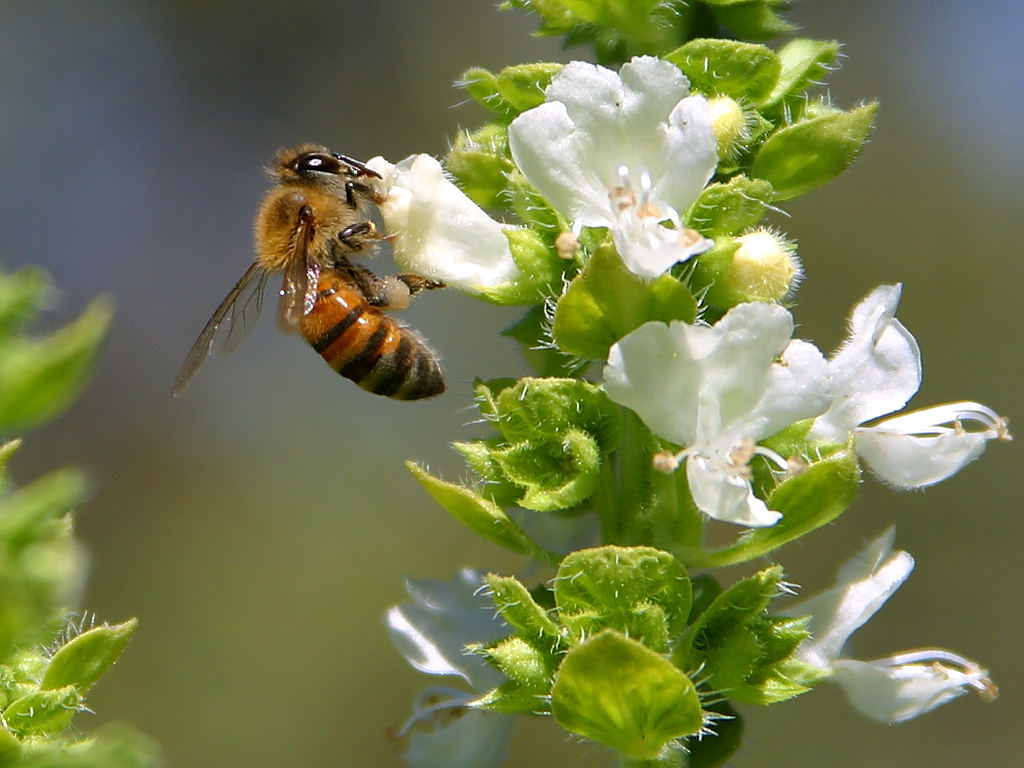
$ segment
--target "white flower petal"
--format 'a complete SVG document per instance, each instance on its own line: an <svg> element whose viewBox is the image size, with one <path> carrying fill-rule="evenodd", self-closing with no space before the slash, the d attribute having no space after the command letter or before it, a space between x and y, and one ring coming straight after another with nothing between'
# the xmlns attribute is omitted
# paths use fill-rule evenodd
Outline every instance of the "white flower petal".
<svg viewBox="0 0 1024 768"><path fill-rule="evenodd" d="M854 427L867 421L900 410L920 388L921 376L920 350L913 336L894 316L900 297L901 285L878 287L854 308L849 323L849 336L829 362L834 401L828 411L817 419L811 434L813 438L846 442Z"/></svg>
<svg viewBox="0 0 1024 768"><path fill-rule="evenodd" d="M590 141L577 131L563 103L549 101L518 116L509 127L509 146L517 166L550 204L570 220L576 220L585 210L608 211L608 180L601 177L587 155L590 150ZM584 226L604 226L604 223L588 223Z"/></svg>
<svg viewBox="0 0 1024 768"><path fill-rule="evenodd" d="M491 218L446 177L440 163L429 155L419 154L392 166L379 157L366 164L383 175L388 197L379 207L393 246L395 261L402 269L443 281L450 287L472 293L513 283L519 276L503 226Z"/></svg>
<svg viewBox="0 0 1024 768"><path fill-rule="evenodd" d="M716 138L712 126L711 115L706 99L702 96L696 95L681 99L669 115L664 152L663 171L654 178L654 199L668 203L680 211L685 211L697 198L703 188L713 175L718 161Z"/></svg>
<svg viewBox="0 0 1024 768"><path fill-rule="evenodd" d="M827 362L818 348L809 342L793 339L781 353L781 364L772 365L769 369L764 395L748 421L748 433L766 438L799 420L814 416L827 409L830 399Z"/></svg>
<svg viewBox="0 0 1024 768"><path fill-rule="evenodd" d="M386 623L392 643L413 667L428 674L458 676L464 679L478 692L500 683L501 675L478 658L465 652L466 644L491 641L507 634L508 627L495 616L493 602L477 594L483 582L479 573L465 568L449 583L428 579L406 579L406 587L413 601L390 608L386 615Z"/></svg>
<svg viewBox="0 0 1024 768"><path fill-rule="evenodd" d="M982 454L988 440L1008 437L1003 420L989 408L975 402L959 402L915 411L882 421L876 425L856 430L856 451L876 475L896 487L905 489L924 487L946 479ZM963 425L972 422L982 423L984 429L968 433Z"/></svg>
<svg viewBox="0 0 1024 768"><path fill-rule="evenodd" d="M967 672L934 662L926 664L887 665L883 659L879 662L866 662L854 660L838 660L833 666L833 679L842 689L855 709L873 720L891 724L907 720L929 711L977 687L979 682L987 678L987 671L977 668Z"/></svg>
<svg viewBox="0 0 1024 768"><path fill-rule="evenodd" d="M811 636L798 647L797 654L807 662L823 669L829 669L840 653L848 638L872 616L906 580L914 567L913 557L905 551L890 551L895 530L891 528L867 545L861 553L843 565L836 586L787 608L781 614L788 616L811 616L809 627Z"/></svg>
<svg viewBox="0 0 1024 768"><path fill-rule="evenodd" d="M661 437L681 445L691 445L696 439L697 407L702 371L693 361L694 353L688 348L691 337L688 324L680 322L671 323L649 322L629 334L611 347L604 371L605 389L612 400L633 410Z"/></svg>
<svg viewBox="0 0 1024 768"><path fill-rule="evenodd" d="M634 208L622 215L612 230L613 240L625 266L634 274L646 280L652 280L661 276L677 263L685 262L693 256L709 250L715 244L711 239L690 236L691 230L682 231L662 226L656 217L639 217Z"/></svg>
<svg viewBox="0 0 1024 768"><path fill-rule="evenodd" d="M687 478L690 491L697 507L710 517L721 521L749 527L764 527L774 525L783 515L770 509L754 495L750 482L742 477L717 469L704 457L693 455L687 459Z"/></svg>

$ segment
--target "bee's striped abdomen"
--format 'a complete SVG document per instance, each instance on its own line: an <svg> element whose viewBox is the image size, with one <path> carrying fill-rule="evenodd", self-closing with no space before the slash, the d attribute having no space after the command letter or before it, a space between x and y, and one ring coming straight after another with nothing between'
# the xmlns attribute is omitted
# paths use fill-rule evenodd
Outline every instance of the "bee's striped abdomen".
<svg viewBox="0 0 1024 768"><path fill-rule="evenodd" d="M436 356L418 335L368 303L359 292L340 281L332 281L327 286L322 276L319 295L311 311L301 319L302 334L332 368L370 392L402 400L420 399L445 392L445 384Z"/></svg>

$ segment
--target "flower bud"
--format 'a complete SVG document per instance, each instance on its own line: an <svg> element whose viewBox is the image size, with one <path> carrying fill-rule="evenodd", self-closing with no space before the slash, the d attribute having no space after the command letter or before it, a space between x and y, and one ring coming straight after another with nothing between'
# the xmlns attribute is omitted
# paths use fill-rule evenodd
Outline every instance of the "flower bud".
<svg viewBox="0 0 1024 768"><path fill-rule="evenodd" d="M735 100L726 96L717 96L708 100L708 107L711 119L712 127L718 146L718 156L723 159L730 159L735 157L741 149L743 143L750 138L749 121L740 104Z"/></svg>
<svg viewBox="0 0 1024 768"><path fill-rule="evenodd" d="M735 291L746 294L750 299L782 301L790 293L802 275L801 266L796 254L795 243L788 241L779 234L767 229L761 228L736 238L741 245L734 254L732 266L727 278Z"/></svg>
<svg viewBox="0 0 1024 768"><path fill-rule="evenodd" d="M701 257L700 282L708 284L707 300L710 305L726 309L741 303L756 301L782 301L792 294L802 275L800 263L795 253L795 244L769 229L760 228L735 238L717 238L715 249Z"/></svg>

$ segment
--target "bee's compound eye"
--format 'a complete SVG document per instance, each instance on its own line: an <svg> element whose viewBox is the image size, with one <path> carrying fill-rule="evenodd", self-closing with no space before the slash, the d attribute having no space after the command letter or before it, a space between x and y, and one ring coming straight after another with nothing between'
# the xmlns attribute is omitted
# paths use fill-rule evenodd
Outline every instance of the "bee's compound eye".
<svg viewBox="0 0 1024 768"><path fill-rule="evenodd" d="M341 164L332 156L321 153L306 153L298 157L294 162L294 167L297 172L315 172L337 174L341 172Z"/></svg>

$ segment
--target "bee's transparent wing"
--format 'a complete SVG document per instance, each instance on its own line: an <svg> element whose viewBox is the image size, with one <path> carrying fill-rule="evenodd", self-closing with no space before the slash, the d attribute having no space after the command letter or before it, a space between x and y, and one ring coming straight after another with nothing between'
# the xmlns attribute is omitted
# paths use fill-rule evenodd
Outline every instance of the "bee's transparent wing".
<svg viewBox="0 0 1024 768"><path fill-rule="evenodd" d="M311 212L304 211L300 215L299 222L294 239L294 251L285 270L278 309L278 326L281 331L287 333L295 331L302 317L312 309L316 298L319 269L311 265L308 258L309 248L314 232Z"/></svg>
<svg viewBox="0 0 1024 768"><path fill-rule="evenodd" d="M256 319L262 308L264 288L269 274L255 261L222 301L199 334L180 370L172 393L175 397L186 388L206 359L213 354L225 354L235 349L254 327Z"/></svg>

